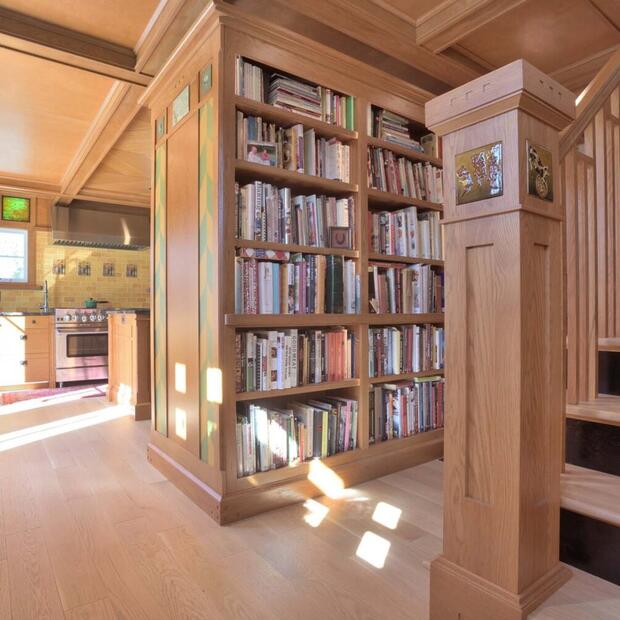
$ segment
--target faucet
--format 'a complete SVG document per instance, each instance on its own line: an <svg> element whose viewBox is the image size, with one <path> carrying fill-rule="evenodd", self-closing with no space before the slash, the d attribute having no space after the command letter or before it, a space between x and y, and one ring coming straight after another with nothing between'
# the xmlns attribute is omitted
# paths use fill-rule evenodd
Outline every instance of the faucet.
<svg viewBox="0 0 620 620"><path fill-rule="evenodd" d="M45 313L49 312L48 283L46 279L44 282L43 293L44 296L43 305L39 308Z"/></svg>

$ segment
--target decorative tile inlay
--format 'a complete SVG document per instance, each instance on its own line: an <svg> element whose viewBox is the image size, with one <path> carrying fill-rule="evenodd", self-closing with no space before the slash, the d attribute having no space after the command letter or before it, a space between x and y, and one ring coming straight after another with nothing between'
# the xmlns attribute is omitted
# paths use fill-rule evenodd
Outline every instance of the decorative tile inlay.
<svg viewBox="0 0 620 620"><path fill-rule="evenodd" d="M210 91L212 84L212 65L210 64L200 72L200 99L202 99L204 95Z"/></svg>
<svg viewBox="0 0 620 620"><path fill-rule="evenodd" d="M528 194L532 195L540 199L553 202L553 179L552 156L550 150L542 146L526 142L528 167L528 184L527 188Z"/></svg>
<svg viewBox="0 0 620 620"><path fill-rule="evenodd" d="M187 85L177 96L173 101L172 106L172 126L174 126L189 113L189 85Z"/></svg>
<svg viewBox="0 0 620 620"><path fill-rule="evenodd" d="M503 146L501 141L467 151L456 155L455 162L456 180L456 204L459 205L500 196L503 194Z"/></svg>
<svg viewBox="0 0 620 620"><path fill-rule="evenodd" d="M126 267L126 277L131 278L136 278L138 274L138 269L137 265L133 264L128 264Z"/></svg>

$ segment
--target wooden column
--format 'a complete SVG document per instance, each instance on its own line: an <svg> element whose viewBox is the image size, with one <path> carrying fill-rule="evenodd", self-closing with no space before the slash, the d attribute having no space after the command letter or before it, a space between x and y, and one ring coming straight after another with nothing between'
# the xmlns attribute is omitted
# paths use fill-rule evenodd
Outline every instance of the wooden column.
<svg viewBox="0 0 620 620"><path fill-rule="evenodd" d="M431 566L431 620L514 620L524 618L571 576L559 562L559 524L564 386L563 375L562 212L557 133L574 118L574 95L521 59L426 103L427 126L443 137L444 155L445 213L447 380L444 498L444 552ZM530 157L535 166L531 173L527 163Z"/></svg>

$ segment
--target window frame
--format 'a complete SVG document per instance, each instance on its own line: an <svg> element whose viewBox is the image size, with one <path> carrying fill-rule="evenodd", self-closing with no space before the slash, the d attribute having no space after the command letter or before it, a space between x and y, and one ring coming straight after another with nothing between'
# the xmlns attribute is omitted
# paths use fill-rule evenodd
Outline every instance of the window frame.
<svg viewBox="0 0 620 620"><path fill-rule="evenodd" d="M27 231L28 248L27 249L27 279L23 282L11 282L0 280L0 289L39 289L43 287L36 285L36 251L35 226L31 223L6 221L0 219L0 228L15 228ZM31 221L32 219L32 211L31 213Z"/></svg>

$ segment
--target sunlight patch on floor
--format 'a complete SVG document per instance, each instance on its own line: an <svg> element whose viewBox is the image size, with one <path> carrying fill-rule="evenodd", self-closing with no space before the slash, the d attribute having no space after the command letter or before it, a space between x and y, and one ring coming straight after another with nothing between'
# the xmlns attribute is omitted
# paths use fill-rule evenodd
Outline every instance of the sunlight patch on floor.
<svg viewBox="0 0 620 620"><path fill-rule="evenodd" d="M0 406L0 415L7 415L21 412L79 400L83 398L95 396L104 396L107 390L107 384L66 392L53 395L48 395L38 398L28 399L5 405Z"/></svg>
<svg viewBox="0 0 620 620"><path fill-rule="evenodd" d="M389 529L396 529L402 513L401 509L385 502L379 502L376 506L371 519Z"/></svg>
<svg viewBox="0 0 620 620"><path fill-rule="evenodd" d="M386 559L390 549L391 543L386 539L370 531L366 531L363 536L356 551L356 555L371 565L380 569L384 567Z"/></svg>
<svg viewBox="0 0 620 620"><path fill-rule="evenodd" d="M105 407L99 410L91 412L25 428L0 435L0 452L2 452L49 438L73 431L103 423L123 417L133 415L133 410L129 407L119 405L111 407Z"/></svg>

